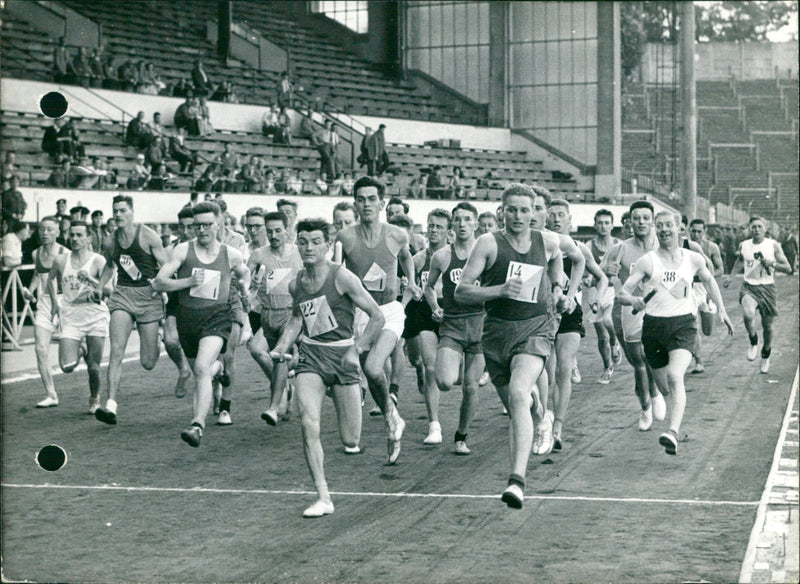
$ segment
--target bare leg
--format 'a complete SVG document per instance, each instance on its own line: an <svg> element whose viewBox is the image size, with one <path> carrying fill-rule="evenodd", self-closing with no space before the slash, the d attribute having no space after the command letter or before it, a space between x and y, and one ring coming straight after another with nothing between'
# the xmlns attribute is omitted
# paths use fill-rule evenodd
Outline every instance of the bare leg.
<svg viewBox="0 0 800 584"><path fill-rule="evenodd" d="M152 370L157 363L160 352L160 348L158 340L159 321L145 323L137 323L137 328L140 339L140 363L145 370Z"/></svg>
<svg viewBox="0 0 800 584"><path fill-rule="evenodd" d="M57 395L49 362L49 346L52 339L53 332L41 326L34 326L35 351L37 363L37 368L46 391L46 396L57 399Z"/></svg>
<svg viewBox="0 0 800 584"><path fill-rule="evenodd" d="M110 316L110 355L107 375L108 377L108 400L112 402L113 412L116 413L116 404L121 378L121 374L122 362L129 337L133 329L133 320L130 314L121 310L114 310ZM155 331L157 336L157 322ZM140 337L140 343L144 341Z"/></svg>
<svg viewBox="0 0 800 584"><path fill-rule="evenodd" d="M191 377L191 369L180 345L177 329L176 318L173 316L167 316L164 322L163 330L164 336L163 340L166 351L169 357L177 367L179 375L176 384L174 392L176 397L180 398L185 395L187 385Z"/></svg>
<svg viewBox="0 0 800 584"><path fill-rule="evenodd" d="M196 388L193 397L193 416L192 423L204 428L205 424L212 402L212 378L218 371L220 366L217 360L223 344L223 338L216 336L208 336L200 339L197 356L191 364L194 372Z"/></svg>
<svg viewBox="0 0 800 584"><path fill-rule="evenodd" d="M560 437L563 424L567 416L572 387L572 371L576 364L576 356L580 346L580 333L570 332L557 334L555 346L557 354L557 375L558 394L554 405L555 415L553 434Z"/></svg>
<svg viewBox="0 0 800 584"><path fill-rule="evenodd" d="M99 402L100 380L100 367L106 338L97 336L87 336L87 342L88 352L85 358L89 380L90 396L90 403L93 405Z"/></svg>
<svg viewBox="0 0 800 584"><path fill-rule="evenodd" d="M322 380L318 375L310 373L300 373L297 377L296 387L298 408L301 421L303 440L304 456L318 495L318 500L304 512L304 516L317 516L333 513L333 507L330 497L324 473L324 455L320 438L320 421L322 404L325 393L325 386Z"/></svg>

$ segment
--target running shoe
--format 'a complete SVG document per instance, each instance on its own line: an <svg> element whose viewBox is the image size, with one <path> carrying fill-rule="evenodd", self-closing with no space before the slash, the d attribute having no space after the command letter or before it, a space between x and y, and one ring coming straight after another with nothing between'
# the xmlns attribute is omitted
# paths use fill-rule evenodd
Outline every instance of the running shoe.
<svg viewBox="0 0 800 584"><path fill-rule="evenodd" d="M229 411L222 410L224 411L220 411L219 416L217 421L217 425L232 425L232 420Z"/></svg>
<svg viewBox="0 0 800 584"><path fill-rule="evenodd" d="M268 425L272 426L276 426L278 422L278 417L277 413L272 410L268 409L261 414L261 419L265 421Z"/></svg>
<svg viewBox="0 0 800 584"><path fill-rule="evenodd" d="M457 455L470 455L471 453L470 449L467 446L465 441L455 441L453 451Z"/></svg>
<svg viewBox="0 0 800 584"><path fill-rule="evenodd" d="M87 414L92 415L94 415L96 411L100 408L100 404L99 399L97 400L90 400L90 405Z"/></svg>
<svg viewBox="0 0 800 584"><path fill-rule="evenodd" d="M428 445L437 445L441 444L443 440L442 435L442 431L441 426L439 422L431 422L429 425L429 432L425 439L424 438L423 444Z"/></svg>
<svg viewBox="0 0 800 584"><path fill-rule="evenodd" d="M401 449L401 439L405 426L405 422L400 416L396 409L397 408L393 408L391 413L386 416L387 436L387 445L388 459L387 464L391 465L395 464L399 456Z"/></svg>
<svg viewBox="0 0 800 584"><path fill-rule="evenodd" d="M48 396L36 404L35 408L49 408L58 406L58 397Z"/></svg>
<svg viewBox="0 0 800 584"><path fill-rule="evenodd" d="M576 384L581 383L582 379L581 374L577 365L572 369L571 379L572 383Z"/></svg>
<svg viewBox="0 0 800 584"><path fill-rule="evenodd" d="M765 374L769 372L770 359L769 357L765 358L762 357L760 367L760 373Z"/></svg>
<svg viewBox="0 0 800 584"><path fill-rule="evenodd" d="M667 410L666 403L665 399L661 393L657 393L659 394L651 400L652 404L652 416L655 420L659 421L663 421L665 419Z"/></svg>
<svg viewBox="0 0 800 584"><path fill-rule="evenodd" d="M100 407L94 413L96 419L104 423L111 425L116 425L117 422L116 417L116 413Z"/></svg>
<svg viewBox="0 0 800 584"><path fill-rule="evenodd" d="M758 345L756 344L754 345L750 345L747 352L747 358L749 361L753 361L756 359L758 352Z"/></svg>
<svg viewBox="0 0 800 584"><path fill-rule="evenodd" d="M548 410L543 417L539 424L534 424L534 438L532 450L532 454L537 455L545 455L550 453L553 449L554 444L553 431L553 423L554 417L552 412Z"/></svg>
<svg viewBox="0 0 800 584"><path fill-rule="evenodd" d="M489 382L490 378L488 371L484 371L479 380L479 386L484 386Z"/></svg>
<svg viewBox="0 0 800 584"><path fill-rule="evenodd" d="M378 416L382 415L382 412L379 406L376 405L370 410L369 415L372 416Z"/></svg>
<svg viewBox="0 0 800 584"><path fill-rule="evenodd" d="M554 435L553 442L553 447L552 451L555 452L561 452L563 448L563 445L562 440L560 434L558 435Z"/></svg>
<svg viewBox="0 0 800 584"><path fill-rule="evenodd" d="M677 453L678 442L677 435L673 430L670 430L660 435L659 440L659 444L663 446L667 455L676 455Z"/></svg>
<svg viewBox="0 0 800 584"><path fill-rule="evenodd" d="M334 512L334 504L330 501L317 500L314 504L306 509L303 513L303 518L316 518L335 513Z"/></svg>
<svg viewBox="0 0 800 584"><path fill-rule="evenodd" d="M653 420L652 411L652 406L648 406L646 410L641 411L638 422L638 427L640 431L647 431L651 428Z"/></svg>
<svg viewBox="0 0 800 584"><path fill-rule="evenodd" d="M181 432L181 439L191 446L194 447L199 447L202 436L202 429L197 426L191 426L190 428Z"/></svg>
<svg viewBox="0 0 800 584"><path fill-rule="evenodd" d="M599 385L600 383L605 385L610 384L613 373L613 367L610 367L603 372L598 380Z"/></svg>
<svg viewBox="0 0 800 584"><path fill-rule="evenodd" d="M705 370L704 365L702 362L695 362L695 367L691 370L691 374L699 374L704 373Z"/></svg>
<svg viewBox="0 0 800 584"><path fill-rule="evenodd" d="M522 488L515 484L510 484L502 494L501 499L509 507L516 509L521 509L523 505L523 501L524 497Z"/></svg>
<svg viewBox="0 0 800 584"><path fill-rule="evenodd" d="M612 348L612 360L615 365L619 364L622 360L622 356L623 352L620 344L618 340Z"/></svg>
<svg viewBox="0 0 800 584"><path fill-rule="evenodd" d="M364 451L357 445L352 447L346 446L344 448L344 453L348 455L355 455L362 454Z"/></svg>

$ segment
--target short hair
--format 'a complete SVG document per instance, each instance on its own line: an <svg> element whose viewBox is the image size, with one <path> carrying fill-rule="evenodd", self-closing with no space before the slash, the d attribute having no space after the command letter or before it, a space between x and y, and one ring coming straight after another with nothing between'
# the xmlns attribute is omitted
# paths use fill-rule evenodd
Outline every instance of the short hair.
<svg viewBox="0 0 800 584"><path fill-rule="evenodd" d="M119 203L126 203L131 210L134 208L133 203L133 198L128 195L120 194L115 196L114 196L112 201L112 205Z"/></svg>
<svg viewBox="0 0 800 584"><path fill-rule="evenodd" d="M7 233L15 233L22 230L27 224L16 218L12 217L7 219Z"/></svg>
<svg viewBox="0 0 800 584"><path fill-rule="evenodd" d="M408 215L404 214L397 214L388 219L388 223L405 229L411 229L413 226L413 221Z"/></svg>
<svg viewBox="0 0 800 584"><path fill-rule="evenodd" d="M694 218L696 219L692 219L690 223L690 227L697 224L701 225L705 228L706 225L704 220L700 218Z"/></svg>
<svg viewBox="0 0 800 584"><path fill-rule="evenodd" d="M392 196L388 201L386 205L387 207L390 205L401 205L403 208L403 213L408 214L410 208L408 204L401 199L400 197L396 196Z"/></svg>
<svg viewBox="0 0 800 584"><path fill-rule="evenodd" d="M621 217L621 223L623 223L627 220L631 220L631 215L630 211L627 211L623 213Z"/></svg>
<svg viewBox="0 0 800 584"><path fill-rule="evenodd" d="M601 208L595 213L594 217L594 221L596 221L599 217L604 216L609 216L613 225L613 213L609 210L605 208Z"/></svg>
<svg viewBox="0 0 800 584"><path fill-rule="evenodd" d="M70 225L70 230L74 227L84 227L87 234L88 234L89 226L85 221L72 221Z"/></svg>
<svg viewBox="0 0 800 584"><path fill-rule="evenodd" d="M266 212L262 207L256 206L248 209L245 214L245 218L253 216L256 216L264 218L266 214Z"/></svg>
<svg viewBox="0 0 800 584"><path fill-rule="evenodd" d="M226 202L225 202L221 196L219 197L215 197L214 201L218 206L221 212L223 213L227 212L228 207Z"/></svg>
<svg viewBox="0 0 800 584"><path fill-rule="evenodd" d="M629 208L630 215L637 209L643 208L650 210L651 214L655 215L655 211L654 207L651 202L644 200L637 200L632 203Z"/></svg>
<svg viewBox="0 0 800 584"><path fill-rule="evenodd" d="M489 218L490 218L496 222L497 222L497 218L495 214L490 211L486 211L477 216L479 221L482 219Z"/></svg>
<svg viewBox="0 0 800 584"><path fill-rule="evenodd" d="M766 224L766 220L761 216L756 215L749 217L748 225L753 223L755 221L760 221ZM739 227L743 227L745 226L741 226Z"/></svg>
<svg viewBox="0 0 800 584"><path fill-rule="evenodd" d="M377 187L379 199L383 200L385 193L385 186L383 182L370 176L363 176L356 181L353 187L353 196L355 197L359 189L367 187Z"/></svg>
<svg viewBox="0 0 800 584"><path fill-rule="evenodd" d="M537 195L535 192L530 186L519 183L510 183L504 190L502 194L502 201L504 206L507 199L512 196L524 196L530 198L532 203Z"/></svg>
<svg viewBox="0 0 800 584"><path fill-rule="evenodd" d="M50 215L44 217L40 219L39 223L47 222L51 222L56 224L57 227L61 221L56 217L52 215Z"/></svg>
<svg viewBox="0 0 800 584"><path fill-rule="evenodd" d="M178 220L189 218L193 218L194 214L193 211L193 207L189 206L183 206L178 213Z"/></svg>
<svg viewBox="0 0 800 584"><path fill-rule="evenodd" d="M530 187L533 191L537 197L542 197L545 201L545 206L548 207L550 206L552 199L552 195L548 189L542 186L538 185L531 185Z"/></svg>
<svg viewBox="0 0 800 584"><path fill-rule="evenodd" d="M270 221L281 221L284 227L284 228L288 227L288 218L285 213L278 211L273 211L264 214L265 224Z"/></svg>
<svg viewBox="0 0 800 584"><path fill-rule="evenodd" d="M333 215L338 211L353 211L354 217L358 218L358 214L352 202L348 201L341 201L335 205L333 209Z"/></svg>
<svg viewBox="0 0 800 584"><path fill-rule="evenodd" d="M213 213L216 218L220 216L223 211L221 207L217 202L213 201L203 201L192 207L192 213L194 218L198 215L208 213Z"/></svg>
<svg viewBox="0 0 800 584"><path fill-rule="evenodd" d="M567 200L562 198L555 198L557 199L552 199L548 205L548 207L563 207L567 209L569 211L570 206Z"/></svg>
<svg viewBox="0 0 800 584"><path fill-rule="evenodd" d="M445 209L441 208L435 208L428 213L427 218L435 217L447 220L447 225L448 229L452 226L452 217L449 211Z"/></svg>
<svg viewBox="0 0 800 584"><path fill-rule="evenodd" d="M665 209L660 211L655 215L654 220L664 216L668 216L672 218L676 225L680 225L681 214L677 213Z"/></svg>
<svg viewBox="0 0 800 584"><path fill-rule="evenodd" d="M330 230L329 232L330 224L322 218L310 218L301 220L298 222L296 230L298 235L302 232L322 231L326 243L330 241Z"/></svg>
<svg viewBox="0 0 800 584"><path fill-rule="evenodd" d="M99 210L96 210L91 213L91 218L94 218L98 216L103 216L103 211Z"/></svg>
<svg viewBox="0 0 800 584"><path fill-rule="evenodd" d="M475 206L470 203L466 201L461 201L454 207L451 213L451 217L455 215L456 211L461 210L469 212L476 218L478 217L478 212Z"/></svg>
<svg viewBox="0 0 800 584"><path fill-rule="evenodd" d="M289 206L293 207L293 209L297 210L298 206L297 202L286 199L279 199L276 204L276 208L279 208L283 206Z"/></svg>
<svg viewBox="0 0 800 584"><path fill-rule="evenodd" d="M65 205L67 204L67 200L63 198L61 198L56 201L56 203L57 205L61 203L62 203Z"/></svg>

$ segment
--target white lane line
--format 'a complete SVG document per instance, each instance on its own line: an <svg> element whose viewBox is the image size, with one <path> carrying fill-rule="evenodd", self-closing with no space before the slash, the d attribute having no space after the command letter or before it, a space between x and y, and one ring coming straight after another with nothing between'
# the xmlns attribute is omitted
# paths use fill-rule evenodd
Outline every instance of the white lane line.
<svg viewBox="0 0 800 584"><path fill-rule="evenodd" d="M199 487L190 488L106 485L66 485L1 483L0 487L7 488L115 491L136 492L185 493L280 495L316 495L315 491L287 490L243 489L209 488ZM707 506L728 506L751 507L759 505L759 501L719 501L707 500L632 498L607 497L542 495L532 494L525 496L526 500L604 502L620 503L669 504ZM453 493L363 492L338 492L332 491L330 495L345 497L427 498L448 499L499 499L499 495L459 494Z"/></svg>
<svg viewBox="0 0 800 584"><path fill-rule="evenodd" d="M743 561L738 582L752 582L753 572L758 569L756 561L757 545L761 533L765 524L767 509L776 479L784 445L788 431L788 426L793 414L794 404L800 380L800 368L798 368L792 385L786 410L774 453L772 465L758 506L757 515L751 531L749 541Z"/></svg>
<svg viewBox="0 0 800 584"><path fill-rule="evenodd" d="M0 379L0 381L3 385L40 378L40 375L37 370L36 372L22 374L15 377L5 378ZM137 354L129 357L123 358L122 363L125 363L139 359L138 352ZM51 371L52 375L55 376L66 374L55 366ZM74 369L73 372L85 371L86 367L85 363L82 363ZM101 361L101 367L107 367L108 361ZM163 351L159 354L159 359L167 353Z"/></svg>

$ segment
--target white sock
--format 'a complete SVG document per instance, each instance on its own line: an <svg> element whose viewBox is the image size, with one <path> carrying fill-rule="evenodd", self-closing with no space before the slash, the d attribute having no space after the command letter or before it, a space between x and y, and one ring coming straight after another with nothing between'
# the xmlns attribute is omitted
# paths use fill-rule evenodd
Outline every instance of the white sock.
<svg viewBox="0 0 800 584"><path fill-rule="evenodd" d="M117 413L117 404L116 400L110 399L108 399L106 403L105 409L115 414Z"/></svg>

